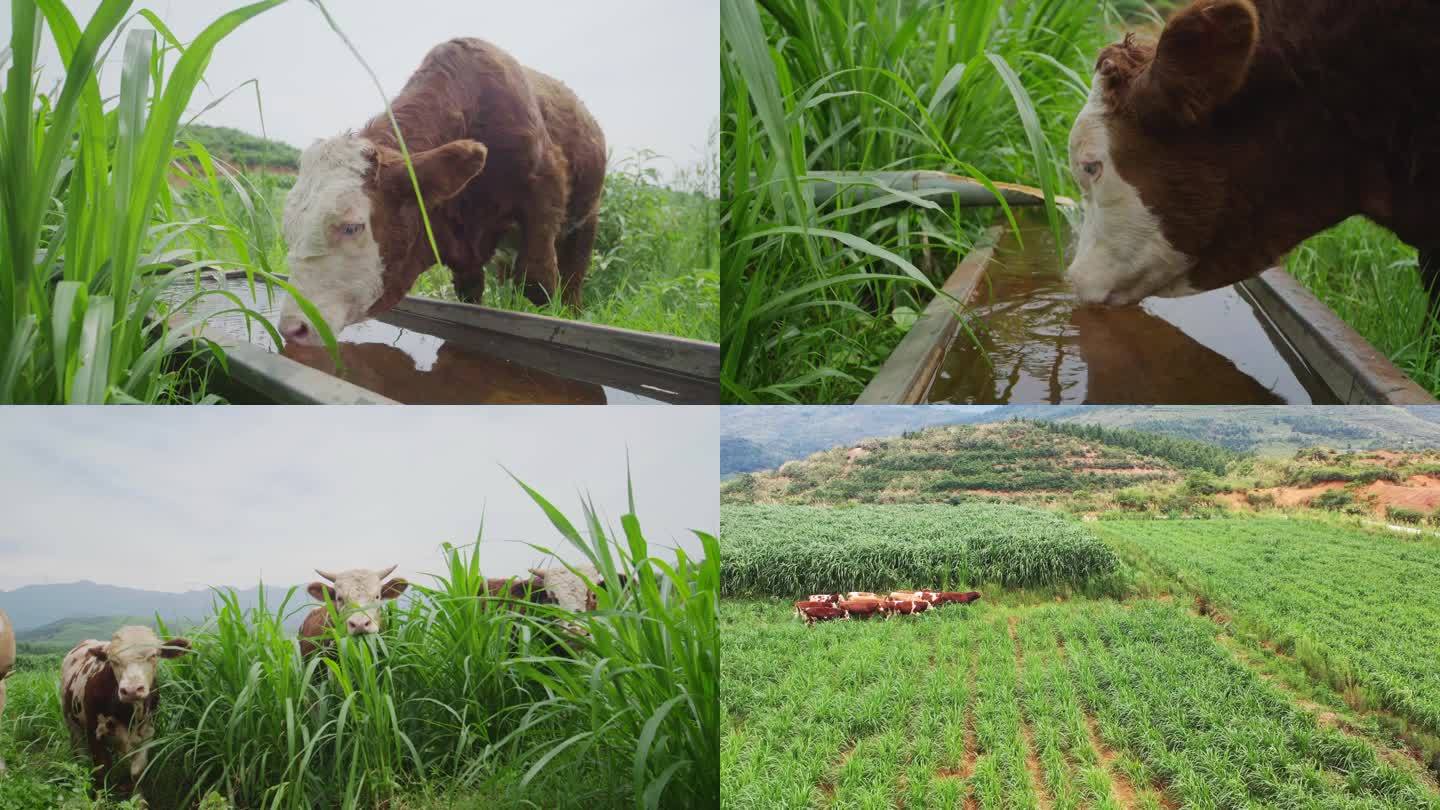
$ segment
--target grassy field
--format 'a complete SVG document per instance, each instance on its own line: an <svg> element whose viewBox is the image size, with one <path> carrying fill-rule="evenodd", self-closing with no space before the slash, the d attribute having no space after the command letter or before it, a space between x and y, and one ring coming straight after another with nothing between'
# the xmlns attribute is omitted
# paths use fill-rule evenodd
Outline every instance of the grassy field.
<svg viewBox="0 0 1440 810"><path fill-rule="evenodd" d="M1366 741L1321 723L1216 641L1214 625L1171 604L1145 601L1126 606L1107 601L1033 607L996 606L987 602L905 620L825 623L809 629L789 616L788 604L726 601L722 606L723 794L728 808L1023 808L1327 807L1440 808L1440 797L1422 785L1413 765L1393 764Z"/></svg>
<svg viewBox="0 0 1440 810"><path fill-rule="evenodd" d="M857 590L883 592L893 589L927 588L954 591L983 586L1077 588L1112 575L1118 566L1114 553L1077 524L1046 512L1003 504L967 503L955 506L864 506L841 509L819 507L764 505L722 507L722 533L726 543L722 569L725 594L759 594L798 599L812 593Z"/></svg>
<svg viewBox="0 0 1440 810"><path fill-rule="evenodd" d="M1297 658L1313 676L1345 694L1356 705L1390 711L1427 735L1440 738L1440 604L1434 596L1440 592L1440 545L1433 539L1403 540L1388 532L1294 519L1240 519L1188 521L1105 521L1095 524L1103 537L1183 584L1232 618L1238 628Z"/></svg>
<svg viewBox="0 0 1440 810"><path fill-rule="evenodd" d="M554 608L475 598L485 588L478 544L447 551L437 581L402 606L389 605L383 634L356 640L337 638L336 654L302 660L281 619L307 607L295 598L246 611L222 594L208 622L187 632L195 653L164 663L160 676L162 703L142 789L153 808L351 808L588 807L684 808L712 806L718 801L718 551L713 538L701 535L704 558L650 548L633 513L622 516L623 536L609 536L589 510L578 528L532 492L566 542L602 571L607 586L597 592L597 611L578 615ZM87 800L88 770L70 746L58 703L59 654L22 656L0 729L0 750L12 770L0 783L0 808L22 810L72 807L119 808L115 802Z"/></svg>
<svg viewBox="0 0 1440 810"><path fill-rule="evenodd" d="M136 24L125 25L129 2L105 0L88 20L77 20L64 4L11 0L12 29L0 119L0 368L0 403L211 402L203 366L190 360L185 331L147 320L160 293L196 266L241 270L285 287L284 246L277 226L281 197L294 178L245 167L287 168L293 149L230 131L186 128L189 100L217 46L245 21L284 1L266 0L223 14L183 48L154 15ZM688 167L662 187L648 155L622 156L612 168L585 318L620 326L715 340L719 336L718 250L715 239L714 166ZM54 90L41 85L35 66L40 31L53 35L67 70L64 82ZM119 94L103 99L94 75L106 53L121 63ZM499 290L485 303L523 309L514 290ZM546 313L575 317L555 304ZM334 347L330 330L320 327L321 337ZM441 289L433 277L426 290Z"/></svg>

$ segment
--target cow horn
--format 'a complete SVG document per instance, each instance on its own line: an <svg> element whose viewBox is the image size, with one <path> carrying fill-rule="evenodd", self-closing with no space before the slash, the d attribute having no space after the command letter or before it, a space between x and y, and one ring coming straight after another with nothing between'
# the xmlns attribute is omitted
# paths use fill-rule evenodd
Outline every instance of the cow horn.
<svg viewBox="0 0 1440 810"><path fill-rule="evenodd" d="M314 569L318 575L332 583L336 581L336 575L321 569Z"/></svg>
<svg viewBox="0 0 1440 810"><path fill-rule="evenodd" d="M378 573L378 578L382 580L390 575L398 566L398 564L395 564L379 572Z"/></svg>
<svg viewBox="0 0 1440 810"><path fill-rule="evenodd" d="M528 572L535 576L545 577L547 573L547 569L527 568Z"/></svg>

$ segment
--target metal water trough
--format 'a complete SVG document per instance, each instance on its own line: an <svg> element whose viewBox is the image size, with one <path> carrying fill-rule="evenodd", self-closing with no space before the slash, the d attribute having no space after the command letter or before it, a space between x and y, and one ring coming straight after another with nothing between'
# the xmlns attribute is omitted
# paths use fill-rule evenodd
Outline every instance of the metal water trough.
<svg viewBox="0 0 1440 810"><path fill-rule="evenodd" d="M1273 268L1236 286L1268 321L1267 330L1273 328L1303 362L1315 371L1342 404L1440 405L1434 397L1410 379L1386 357L1283 269ZM908 404L924 402L940 366L960 327L952 300L938 295L928 306L859 397L855 404ZM943 285L942 290L959 302L969 301L990 266L995 245L1004 229L1000 226L991 227Z"/></svg>
<svg viewBox="0 0 1440 810"><path fill-rule="evenodd" d="M472 349L567 379L637 394L650 400L679 404L718 404L720 355L718 344L665 335L408 295L395 308L376 319L395 327L438 337L466 349ZM252 343L223 330L205 328L201 334L225 348L224 366L215 368L221 379L210 387L235 402L263 402L285 404L401 404L395 400ZM243 272L210 275L232 281L244 279Z"/></svg>

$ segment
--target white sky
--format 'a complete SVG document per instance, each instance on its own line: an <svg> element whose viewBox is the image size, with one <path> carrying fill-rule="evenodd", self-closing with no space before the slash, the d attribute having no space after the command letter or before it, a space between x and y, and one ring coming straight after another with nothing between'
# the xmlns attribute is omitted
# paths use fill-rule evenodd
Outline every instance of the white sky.
<svg viewBox="0 0 1440 810"><path fill-rule="evenodd" d="M288 585L313 580L312 568L380 567L399 563L398 573L428 584L422 573L439 570L439 545L473 542L483 513L482 570L493 577L517 574L544 558L516 540L569 549L538 508L501 468L503 464L579 525L581 494L593 498L607 525L617 530L626 506L625 454L628 447L640 523L652 545L700 547L690 530L718 532L718 407L499 406L411 408L5 408L0 413L0 589L83 580L172 592L218 586Z"/></svg>
<svg viewBox="0 0 1440 810"><path fill-rule="evenodd" d="M476 36L499 44L523 63L563 80L576 92L605 130L613 161L647 148L669 159L654 164L668 175L670 165L691 166L706 157L709 132L719 123L719 0L524 0L520 2L480 2L473 0L329 0L326 7L375 71L389 98L397 93L431 47L455 36ZM192 113L249 79L258 79L268 135L299 147L359 126L384 108L369 78L311 2L293 0L247 21L215 49L205 80L192 98ZM189 42L220 14L246 4L240 0L141 0L131 10L153 9L182 42ZM246 87L206 114L200 122L261 132L254 88ZM63 76L62 63L47 33L40 86L46 91ZM118 92L122 46L115 47L101 75L103 94ZM96 0L70 0L66 3L83 26L100 3ZM0 15L0 40L9 45L10 14ZM131 25L148 28L150 24L138 17Z"/></svg>

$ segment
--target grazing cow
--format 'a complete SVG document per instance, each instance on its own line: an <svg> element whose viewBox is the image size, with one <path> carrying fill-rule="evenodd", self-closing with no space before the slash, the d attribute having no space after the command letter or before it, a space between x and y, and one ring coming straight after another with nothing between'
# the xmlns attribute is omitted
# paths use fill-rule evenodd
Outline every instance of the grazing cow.
<svg viewBox="0 0 1440 810"><path fill-rule="evenodd" d="M836 593L832 594L813 594L807 597L807 601L824 602L824 603L833 604L837 603L845 598L843 594Z"/></svg>
<svg viewBox="0 0 1440 810"><path fill-rule="evenodd" d="M1258 274L1306 238L1353 215L1365 215L1420 250L1422 277L1433 304L1440 300L1440 80L1440 4L1430 0L1196 0L1173 15L1154 45L1129 35L1099 52L1089 99L1070 131L1070 167L1084 193L1084 214L1076 256L1068 272L1080 301L1118 305L1133 303L1150 296L1180 296L1222 287Z"/></svg>
<svg viewBox="0 0 1440 810"><path fill-rule="evenodd" d="M568 306L578 307L596 233L607 158L604 135L581 101L561 81L524 67L499 47L482 40L459 38L434 47L391 105L411 157L442 262L453 271L455 290L461 301L481 302L485 268L503 237L514 228L519 249L513 272L524 280L526 297L541 305L558 295ZM411 179L387 114L376 115L361 131L318 141L303 152L295 185L287 196L283 220L292 282L334 330L389 310L407 293L419 275L438 261L425 234ZM292 300L283 303L279 329L287 341L318 344L319 336Z"/></svg>
<svg viewBox="0 0 1440 810"><path fill-rule="evenodd" d="M16 657L16 647L13 626L5 612L0 609L0 720L3 720L3 712L6 700L6 687L5 680L13 670ZM4 772L6 767L3 758L0 756L0 772Z"/></svg>
<svg viewBox="0 0 1440 810"><path fill-rule="evenodd" d="M930 607L929 603L921 600L905 599L897 599L892 596L884 601L884 608L887 612L908 615L924 612Z"/></svg>
<svg viewBox="0 0 1440 810"><path fill-rule="evenodd" d="M354 569L333 573L318 569L314 570L328 582L311 582L306 591L317 602L331 601L345 623L348 634L354 636L379 633L381 629L381 606L384 601L396 599L408 588L408 581L398 577L384 582L397 566L393 565L383 570ZM299 633L299 646L302 657L308 657L322 647L328 640L330 629L330 613L324 604L311 610L302 623Z"/></svg>
<svg viewBox="0 0 1440 810"><path fill-rule="evenodd" d="M806 621L807 625L812 625L818 621L828 621L848 618L848 614L844 609L827 605L814 605L799 609Z"/></svg>
<svg viewBox="0 0 1440 810"><path fill-rule="evenodd" d="M61 673L61 702L64 716L75 744L85 746L96 768L95 785L97 793L103 789L105 778L114 763L114 751L129 759L129 779L119 787L122 795L128 795L146 766L147 753L142 747L154 734L154 716L159 700L156 677L159 659L177 657L190 652L190 642L183 638L174 638L162 643L150 628L139 626L125 626L117 630L108 643L97 640L86 640L76 645L63 659Z"/></svg>
<svg viewBox="0 0 1440 810"><path fill-rule="evenodd" d="M972 591L970 592L936 592L934 598L929 600L933 606L938 607L950 604L968 604L980 598L982 594Z"/></svg>
<svg viewBox="0 0 1440 810"><path fill-rule="evenodd" d="M798 618L805 619L805 611L810 608L824 607L826 608L835 607L837 603L822 601L808 600L794 601L794 615Z"/></svg>
<svg viewBox="0 0 1440 810"><path fill-rule="evenodd" d="M860 599L880 599L879 596L871 592L849 592L845 595L846 598L851 600Z"/></svg>

